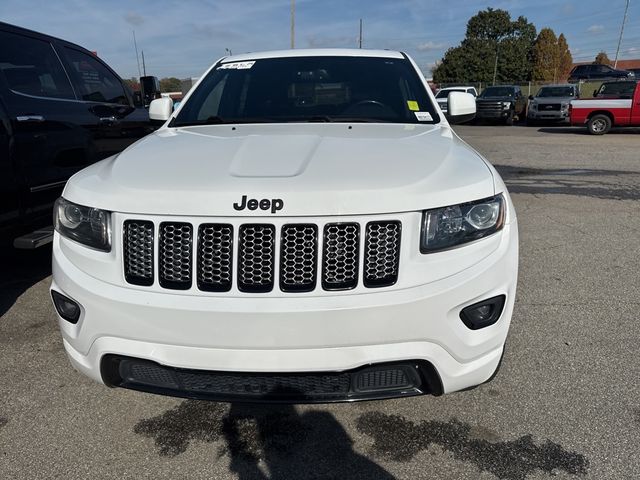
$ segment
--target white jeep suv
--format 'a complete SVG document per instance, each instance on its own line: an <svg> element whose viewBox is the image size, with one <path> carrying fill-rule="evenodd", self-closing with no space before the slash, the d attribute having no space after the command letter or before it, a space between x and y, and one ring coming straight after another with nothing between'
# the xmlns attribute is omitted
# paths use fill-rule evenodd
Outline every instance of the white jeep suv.
<svg viewBox="0 0 640 480"><path fill-rule="evenodd" d="M222 59L212 66L174 113L169 99L156 99L149 110L152 118L167 120L161 128L115 156L88 167L71 178L55 208L52 294L66 351L75 369L104 384L170 395L228 401L328 402L451 392L487 382L499 367L514 305L518 262L518 237L515 211L502 179L490 164L458 137L440 111L417 65L403 52L356 50L293 50L239 55ZM450 93L448 109L451 121L472 116L476 108L471 94Z"/></svg>

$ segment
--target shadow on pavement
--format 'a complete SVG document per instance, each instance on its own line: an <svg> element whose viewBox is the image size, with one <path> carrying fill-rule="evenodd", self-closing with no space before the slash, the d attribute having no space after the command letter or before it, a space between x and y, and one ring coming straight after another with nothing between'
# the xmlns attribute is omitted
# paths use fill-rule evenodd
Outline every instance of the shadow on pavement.
<svg viewBox="0 0 640 480"><path fill-rule="evenodd" d="M8 246L0 247L0 318L12 307L15 302L26 290L51 274L51 246L49 245L33 250L18 250Z"/></svg>
<svg viewBox="0 0 640 480"><path fill-rule="evenodd" d="M589 132L588 132L586 127L574 127L565 126L561 127L550 127L539 128L537 132L546 133L586 135L590 136ZM614 128L606 134L608 135L631 134L640 133L640 129L636 128L622 128L618 129Z"/></svg>
<svg viewBox="0 0 640 480"><path fill-rule="evenodd" d="M625 171L619 170L574 168L544 169L503 165L494 165L504 180L511 193L540 194L558 194L616 200L640 200L640 171Z"/></svg>
<svg viewBox="0 0 640 480"><path fill-rule="evenodd" d="M201 401L188 400L156 417L139 421L134 428L135 433L154 439L159 454L163 456L176 456L186 451L191 441L215 442L223 441L224 445L219 452L218 457L228 455L231 459L230 468L241 480L338 479L389 480L395 478L380 466L353 450L353 442L341 424L329 412L316 410L299 413L290 405L273 406L232 404L229 410L225 404Z"/></svg>

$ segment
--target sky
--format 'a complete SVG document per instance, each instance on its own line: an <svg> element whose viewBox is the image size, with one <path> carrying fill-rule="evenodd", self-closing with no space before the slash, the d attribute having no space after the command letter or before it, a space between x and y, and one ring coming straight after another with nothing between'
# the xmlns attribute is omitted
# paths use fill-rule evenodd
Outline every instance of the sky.
<svg viewBox="0 0 640 480"><path fill-rule="evenodd" d="M97 52L123 79L139 75L133 39L134 29L139 51L144 51L147 74L162 77L172 76L183 78L200 76L213 62L226 54L226 49L236 53L290 48L290 0L85 0L1 0L0 5L0 20L65 39ZM296 48L331 47L356 48L358 44L359 20L363 19L363 48L384 48L404 51L413 57L428 78L433 65L448 48L458 45L464 36L468 18L488 7L507 9L514 19L522 14L539 29L550 26L557 34L564 33L575 61L591 61L602 49L614 59L626 0L610 0L604 4L599 0L503 0L499 1L369 0L296 0ZM640 0L630 0L630 6L619 59L640 58Z"/></svg>

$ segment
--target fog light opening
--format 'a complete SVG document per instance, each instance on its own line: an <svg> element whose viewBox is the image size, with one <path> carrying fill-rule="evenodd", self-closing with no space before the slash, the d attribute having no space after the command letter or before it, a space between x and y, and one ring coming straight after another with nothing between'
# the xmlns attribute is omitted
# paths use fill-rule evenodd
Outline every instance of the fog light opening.
<svg viewBox="0 0 640 480"><path fill-rule="evenodd" d="M460 318L469 329L476 330L495 324L500 317L504 306L506 295L500 295L466 307L460 312Z"/></svg>
<svg viewBox="0 0 640 480"><path fill-rule="evenodd" d="M59 315L68 322L75 324L78 322L81 310L78 303L56 291L52 290L51 293L54 305Z"/></svg>

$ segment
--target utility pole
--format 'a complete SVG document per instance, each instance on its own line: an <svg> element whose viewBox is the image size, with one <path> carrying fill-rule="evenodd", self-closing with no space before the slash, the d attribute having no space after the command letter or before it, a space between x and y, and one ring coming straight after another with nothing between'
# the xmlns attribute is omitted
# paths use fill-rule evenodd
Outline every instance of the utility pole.
<svg viewBox="0 0 640 480"><path fill-rule="evenodd" d="M623 36L624 27L626 22L628 11L630 0L626 0L626 4L622 23L621 28L619 39L616 52L614 64L614 68L617 68L617 64L618 60L619 52Z"/></svg>
<svg viewBox="0 0 640 480"><path fill-rule="evenodd" d="M146 69L144 56L144 52L143 50L141 51L142 55L143 72L143 73L146 78Z"/></svg>
<svg viewBox="0 0 640 480"><path fill-rule="evenodd" d="M291 49L295 49L295 0L291 0L290 23L291 21L290 29L290 33Z"/></svg>
<svg viewBox="0 0 640 480"><path fill-rule="evenodd" d="M135 30L133 30L134 47L135 47L136 58L137 62L139 77L141 76L140 63L137 46L136 38L135 34Z"/></svg>
<svg viewBox="0 0 640 480"><path fill-rule="evenodd" d="M362 49L362 43L363 27L363 23L362 19L360 19L359 26L360 26L359 31L359 48Z"/></svg>
<svg viewBox="0 0 640 480"><path fill-rule="evenodd" d="M496 81L497 72L498 58L498 54L499 44L500 43L496 42L496 51L494 67L493 78L493 85L495 85Z"/></svg>

